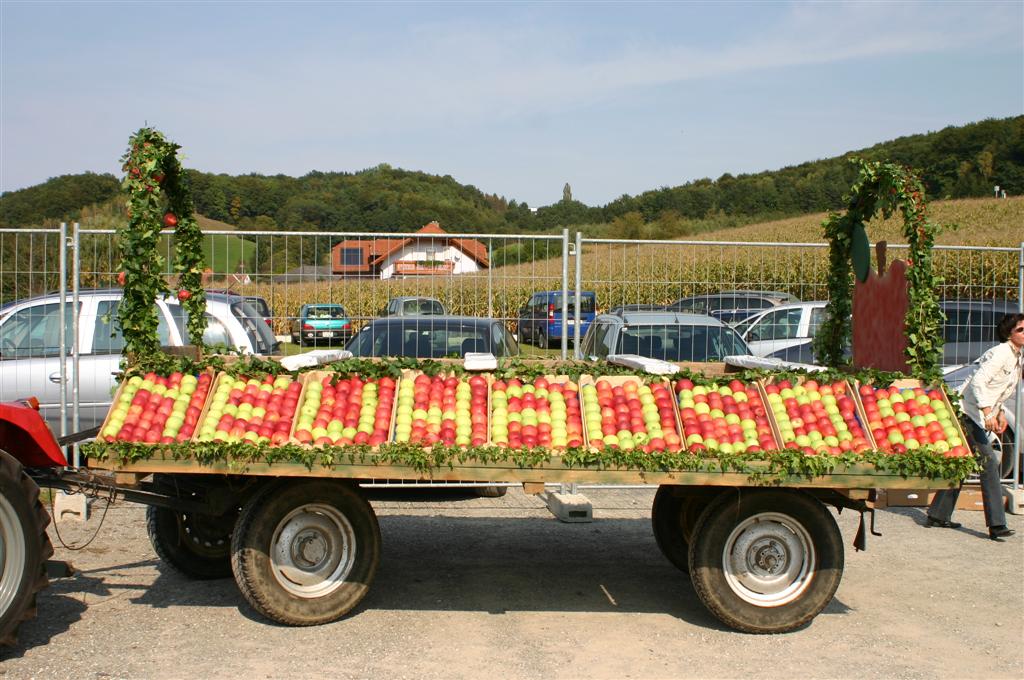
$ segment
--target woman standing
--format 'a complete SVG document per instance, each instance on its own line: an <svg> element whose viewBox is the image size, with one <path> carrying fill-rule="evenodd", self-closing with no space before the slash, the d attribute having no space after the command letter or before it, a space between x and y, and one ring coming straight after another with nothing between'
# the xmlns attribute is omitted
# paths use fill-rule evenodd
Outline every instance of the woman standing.
<svg viewBox="0 0 1024 680"><path fill-rule="evenodd" d="M981 357L978 369L970 379L963 393L962 405L966 434L983 467L980 477L986 523L991 539L1000 541L1016 532L1007 527L1000 480L1001 456L989 440L988 433L1000 434L1008 427L1002 408L1004 403L1015 391L1024 369L1024 314L1007 314L998 322L995 332L1001 343L990 349ZM927 511L927 527L959 528L961 524L950 521L960 491L959 487L938 492ZM1016 429L1020 437L1020 422Z"/></svg>

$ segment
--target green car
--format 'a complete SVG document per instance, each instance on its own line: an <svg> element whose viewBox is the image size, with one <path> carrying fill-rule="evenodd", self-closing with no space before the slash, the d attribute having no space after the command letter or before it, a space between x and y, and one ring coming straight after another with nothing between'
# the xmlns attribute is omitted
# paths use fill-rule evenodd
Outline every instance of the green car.
<svg viewBox="0 0 1024 680"><path fill-rule="evenodd" d="M308 304L302 306L297 317L292 321L291 330L291 338L293 343L301 345L314 344L321 341L327 344L343 344L351 338L353 333L351 321L347 312L341 304Z"/></svg>

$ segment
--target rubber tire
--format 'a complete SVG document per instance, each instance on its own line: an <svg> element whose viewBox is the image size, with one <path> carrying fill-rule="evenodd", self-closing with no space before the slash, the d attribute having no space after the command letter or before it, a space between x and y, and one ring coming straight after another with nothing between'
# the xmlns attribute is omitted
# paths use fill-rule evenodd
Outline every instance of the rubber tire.
<svg viewBox="0 0 1024 680"><path fill-rule="evenodd" d="M256 611L275 622L295 626L319 625L339 619L356 607L368 592L380 560L381 539L379 525L374 511L356 488L343 481L314 479L310 480L288 480L269 485L249 500L242 509L232 539L232 567L239 590ZM312 503L330 504L344 515L354 530L356 557L347 579L341 586L319 598L304 598L291 594L278 583L271 567L272 539L279 523L292 509Z"/></svg>
<svg viewBox="0 0 1024 680"><path fill-rule="evenodd" d="M652 528L656 542L663 555L677 568L684 573L689 574L689 539L697 519L712 499L705 496L689 496L677 493L674 485L660 485L653 502L651 514Z"/></svg>
<svg viewBox="0 0 1024 680"><path fill-rule="evenodd" d="M214 523L226 522L231 528L225 534L219 535L214 531L210 535L196 533L196 527L190 527L189 515L166 508L148 506L146 515L148 535L154 550L163 563L184 576L199 580L210 580L231 577L233 573L231 562L231 540L235 516L213 519ZM209 520L204 520L203 525L209 524Z"/></svg>
<svg viewBox="0 0 1024 680"><path fill-rule="evenodd" d="M536 346L540 348L546 349L550 349L550 341L545 330L541 329L543 330L538 331L538 336Z"/></svg>
<svg viewBox="0 0 1024 680"><path fill-rule="evenodd" d="M480 497L493 498L504 497L507 493L508 487L504 486L490 485L489 486L479 487L474 487L475 494Z"/></svg>
<svg viewBox="0 0 1024 680"><path fill-rule="evenodd" d="M5 562L11 558L10 547L7 543L15 529L20 529L18 539L24 554L24 567L17 573L10 571L5 564L0 564L0 574L8 574L10 579L6 584L0 576L0 585L3 589L0 593L0 646L15 645L18 626L24 621L33 618L36 612L36 594L49 585L45 565L54 552L46 530L51 518L39 498L39 486L25 473L21 464L12 456L0 449L0 501L8 506L0 514L0 523L7 524L6 519L16 519L18 526L0 526L0 542L4 543L1 553Z"/></svg>
<svg viewBox="0 0 1024 680"><path fill-rule="evenodd" d="M832 513L816 499L800 491L745 489L741 492L727 492L717 497L701 515L695 527L689 555L689 570L696 595L713 615L731 628L744 632L759 634L788 632L807 624L831 602L840 583L844 566L844 551L841 534ZM799 597L791 602L777 606L760 606L747 602L734 593L723 574L723 553L727 539L734 528L748 517L765 512L772 512L786 515L801 525L808 533L816 553L816 560L809 585Z"/></svg>

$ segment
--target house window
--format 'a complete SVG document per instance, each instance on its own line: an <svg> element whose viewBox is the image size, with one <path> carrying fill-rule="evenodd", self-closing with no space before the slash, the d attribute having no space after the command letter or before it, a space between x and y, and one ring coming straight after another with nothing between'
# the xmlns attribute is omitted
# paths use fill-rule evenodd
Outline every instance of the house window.
<svg viewBox="0 0 1024 680"><path fill-rule="evenodd" d="M358 247L354 248L341 248L341 265L360 265L364 264L364 258L363 249Z"/></svg>

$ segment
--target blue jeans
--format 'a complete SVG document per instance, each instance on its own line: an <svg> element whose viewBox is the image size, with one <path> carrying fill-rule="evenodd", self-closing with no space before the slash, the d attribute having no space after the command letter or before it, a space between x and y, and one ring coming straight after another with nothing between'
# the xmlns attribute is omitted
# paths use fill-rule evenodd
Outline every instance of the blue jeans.
<svg viewBox="0 0 1024 680"><path fill-rule="evenodd" d="M1000 483L1001 465L1001 455L991 444L984 429L979 426L970 417L964 417L962 423L976 457L983 466L980 478L986 524L989 527L1006 525L1002 488ZM955 507L960 492L959 488L940 491L936 494L927 511L928 516L940 520L949 521Z"/></svg>

